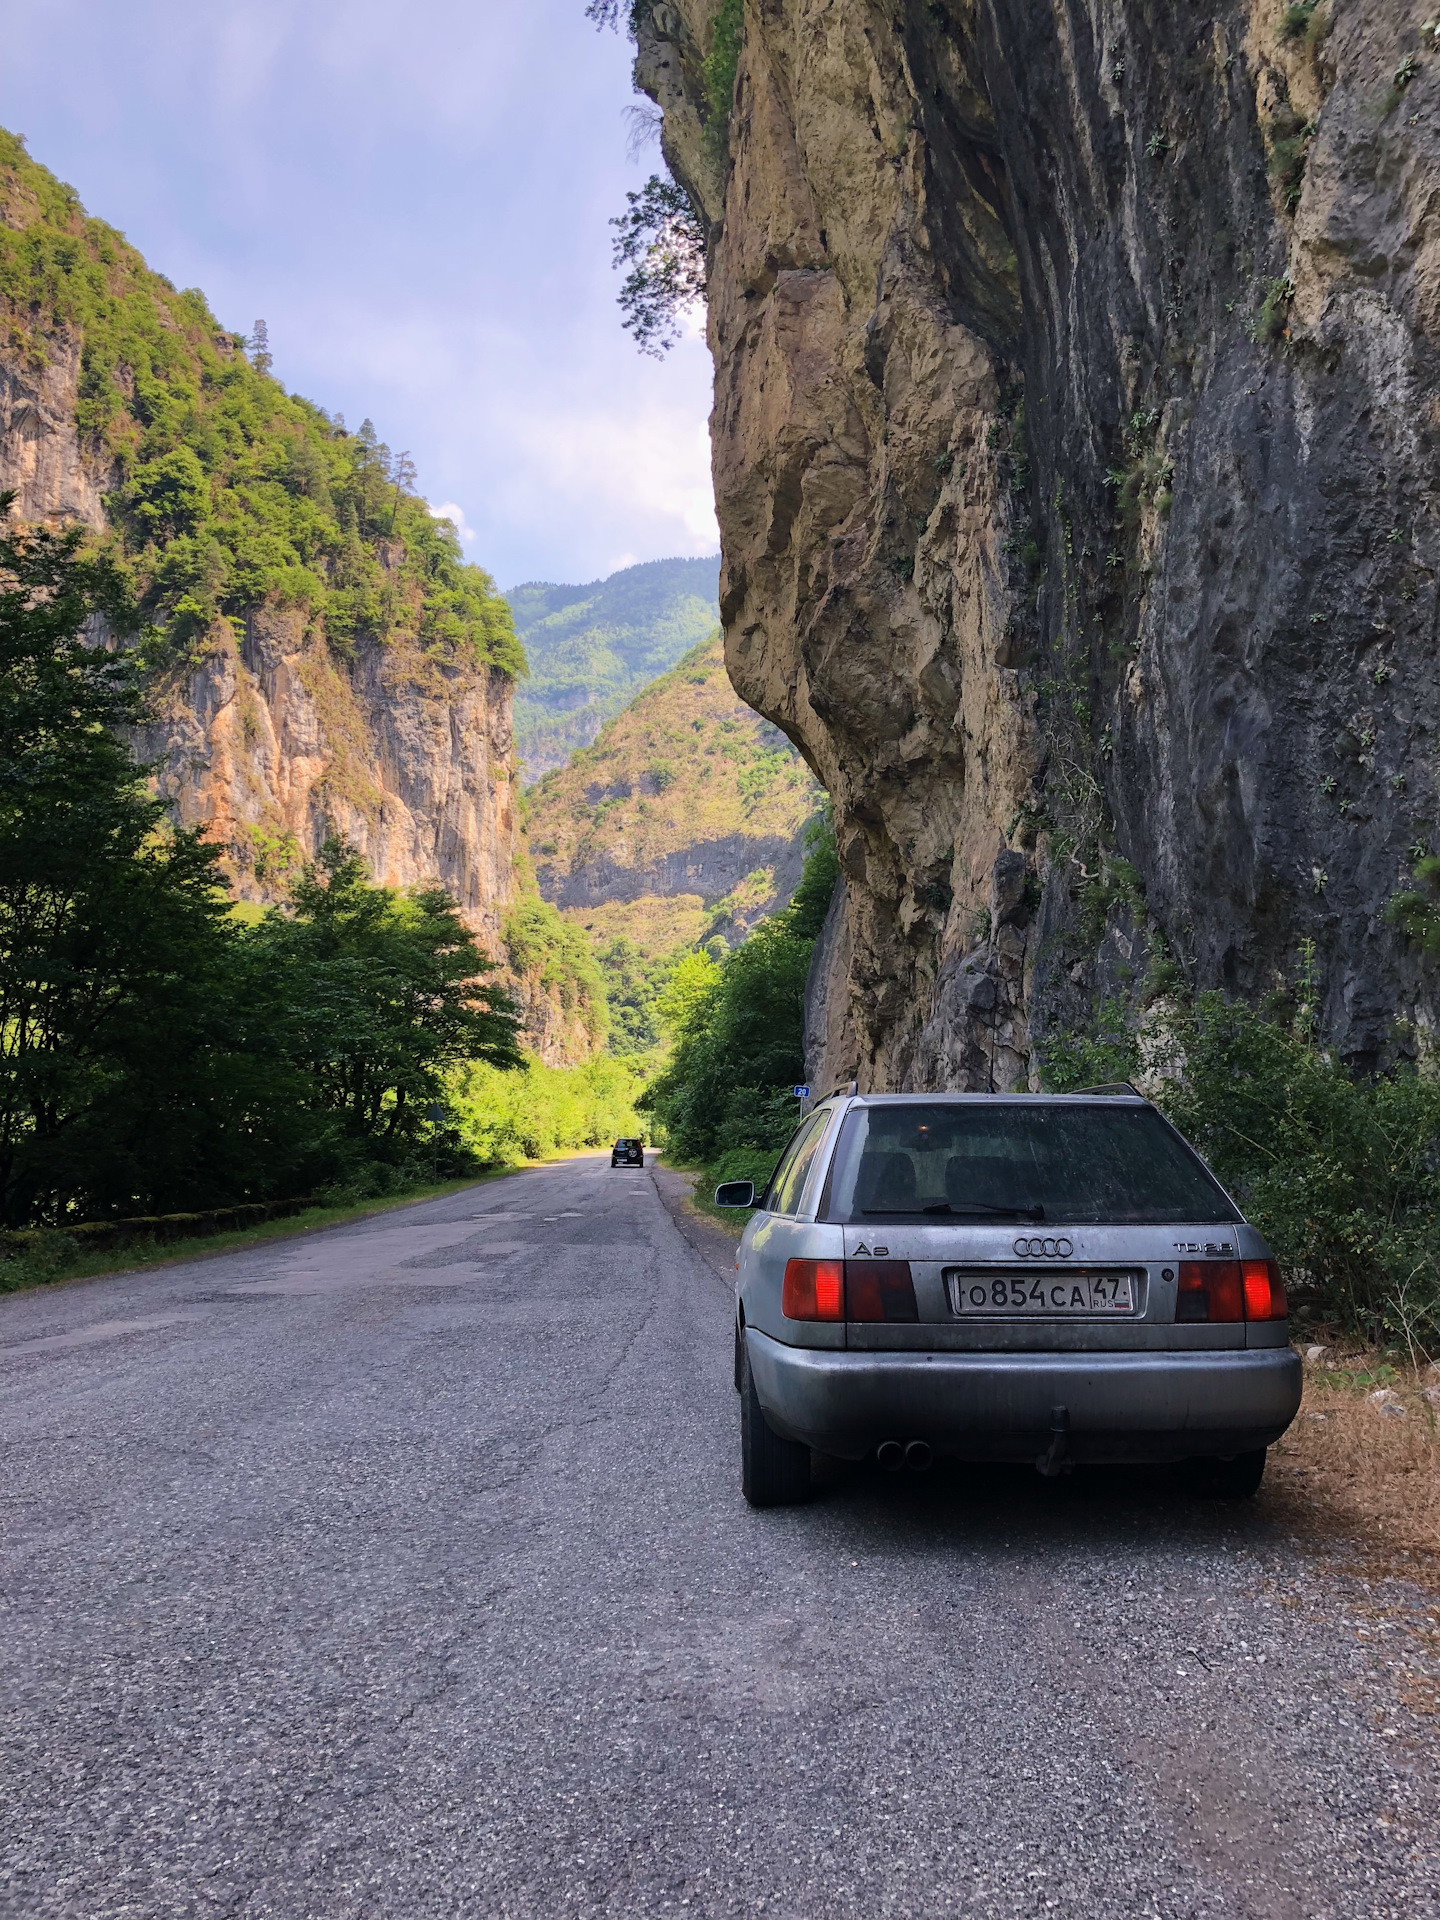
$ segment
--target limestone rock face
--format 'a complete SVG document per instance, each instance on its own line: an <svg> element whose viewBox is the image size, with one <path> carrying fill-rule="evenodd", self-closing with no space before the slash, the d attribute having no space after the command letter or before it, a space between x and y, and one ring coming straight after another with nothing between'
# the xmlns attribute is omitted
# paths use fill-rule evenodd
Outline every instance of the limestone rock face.
<svg viewBox="0 0 1440 1920"><path fill-rule="evenodd" d="M140 757L159 762L159 787L185 825L200 825L226 848L225 862L238 897L264 903L276 897L291 866L314 853L327 833L338 834L363 853L379 881L399 888L439 883L456 900L467 923L494 949L511 891L515 827L510 680L497 670L437 663L406 644L361 643L352 661L337 660L323 641L306 635L304 617L282 609L262 608L252 613L238 645L220 637L205 658L155 691L155 719L136 742Z"/></svg>
<svg viewBox="0 0 1440 1920"><path fill-rule="evenodd" d="M816 955L811 1081L876 1087L1026 1085L1039 1034L1080 1017L1098 991L1136 995L1160 959L1194 984L1256 996L1295 974L1313 941L1327 1037L1357 1063L1415 1046L1434 1020L1416 959L1381 916L1416 855L1440 837L1435 781L1440 701L1440 47L1408 3L1282 11L1276 3L1041 8L1011 0L750 0L727 142L705 127L708 0L674 0L639 21L636 79L665 110L665 155L709 223L714 472L723 545L721 596L728 671L742 696L791 735L834 797L845 919Z"/></svg>
<svg viewBox="0 0 1440 1920"><path fill-rule="evenodd" d="M62 338L51 343L47 358L38 363L29 357L0 355L0 492L15 492L14 512L25 521L77 522L98 528L104 525L103 494L115 481L109 462L84 457L75 425L81 355L77 342Z"/></svg>

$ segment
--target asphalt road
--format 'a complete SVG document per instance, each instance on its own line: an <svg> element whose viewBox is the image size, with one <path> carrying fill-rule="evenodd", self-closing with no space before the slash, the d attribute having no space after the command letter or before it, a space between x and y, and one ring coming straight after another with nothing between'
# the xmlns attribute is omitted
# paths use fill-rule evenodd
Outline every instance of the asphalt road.
<svg viewBox="0 0 1440 1920"><path fill-rule="evenodd" d="M711 1250L684 1239L645 1173L584 1157L307 1239L1 1301L0 1911L25 1916L383 1917L734 1914L839 1920L846 1916L1426 1916L1440 1912L1435 1725L1407 1711L1401 1668L1423 1657L1418 1594L1363 1586L1291 1534L1282 1501L1235 1508L1183 1500L1163 1476L951 1471L914 1479L835 1469L810 1507L756 1514L741 1502L728 1290Z"/></svg>

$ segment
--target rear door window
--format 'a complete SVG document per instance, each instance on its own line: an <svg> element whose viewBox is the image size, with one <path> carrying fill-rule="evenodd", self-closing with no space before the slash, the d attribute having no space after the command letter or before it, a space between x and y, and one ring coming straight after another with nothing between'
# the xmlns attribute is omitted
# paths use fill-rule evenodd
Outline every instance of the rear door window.
<svg viewBox="0 0 1440 1920"><path fill-rule="evenodd" d="M829 1114L823 1112L812 1116L795 1136L772 1180L767 1210L779 1214L793 1214L797 1212L810 1168L823 1138Z"/></svg>

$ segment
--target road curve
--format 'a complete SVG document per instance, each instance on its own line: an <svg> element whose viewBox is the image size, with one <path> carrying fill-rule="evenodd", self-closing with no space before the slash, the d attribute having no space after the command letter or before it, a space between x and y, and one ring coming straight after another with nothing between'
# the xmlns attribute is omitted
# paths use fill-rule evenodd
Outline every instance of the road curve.
<svg viewBox="0 0 1440 1920"><path fill-rule="evenodd" d="M949 1471L914 1480L835 1468L810 1507L755 1514L740 1500L728 1289L715 1264L678 1232L653 1176L584 1156L340 1229L171 1268L0 1300L0 1603L0 1910L7 1915L429 1920L429 1916L768 1915L804 1920L951 1915L1197 1920L1419 1920L1440 1910L1434 1725L1408 1712L1396 1669L1421 1657L1419 1596L1387 1585L1384 1604L1294 1539L1279 1500L1237 1508L1183 1501L1163 1476Z"/></svg>

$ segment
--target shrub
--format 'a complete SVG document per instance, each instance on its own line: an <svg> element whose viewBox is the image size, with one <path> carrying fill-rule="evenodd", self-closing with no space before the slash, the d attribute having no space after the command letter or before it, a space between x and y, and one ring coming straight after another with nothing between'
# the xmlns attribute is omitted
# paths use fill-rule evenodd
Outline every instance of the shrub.
<svg viewBox="0 0 1440 1920"><path fill-rule="evenodd" d="M1316 1314L1378 1340L1398 1336L1423 1343L1440 1339L1440 1263L1433 1248L1433 1219L1440 1202L1440 1084L1407 1067L1370 1079L1353 1074L1313 1040L1309 996L1288 1024L1211 992L1169 1007L1137 1035L1115 1003L1099 1007L1091 1033L1052 1035L1043 1045L1045 1085L1056 1092L1099 1081L1144 1077L1163 1111L1200 1152L1272 1245L1300 1302Z"/></svg>
<svg viewBox="0 0 1440 1920"><path fill-rule="evenodd" d="M797 1124L798 1110L791 1088L804 1074L803 1024L804 992L813 946L825 916L838 868L829 824L821 820L811 833L804 875L789 908L762 921L744 943L718 962L702 951L685 957L677 966L657 1008L675 1041L669 1066L646 1091L640 1104L654 1113L678 1157L701 1162L737 1149L777 1153Z"/></svg>

